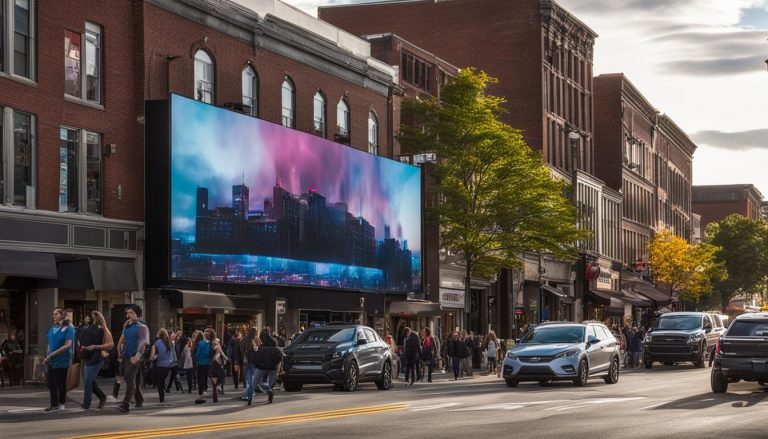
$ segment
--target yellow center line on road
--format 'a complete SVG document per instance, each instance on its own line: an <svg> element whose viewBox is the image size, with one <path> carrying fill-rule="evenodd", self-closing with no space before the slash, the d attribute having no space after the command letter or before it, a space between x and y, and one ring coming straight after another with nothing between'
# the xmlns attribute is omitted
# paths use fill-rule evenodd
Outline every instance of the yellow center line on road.
<svg viewBox="0 0 768 439"><path fill-rule="evenodd" d="M408 407L408 404L401 403L327 411L304 413L249 420L187 426L179 426L169 428L103 433L85 436L72 436L64 439L129 439L135 439L195 434L218 431L260 426L268 426L324 420L404 410Z"/></svg>

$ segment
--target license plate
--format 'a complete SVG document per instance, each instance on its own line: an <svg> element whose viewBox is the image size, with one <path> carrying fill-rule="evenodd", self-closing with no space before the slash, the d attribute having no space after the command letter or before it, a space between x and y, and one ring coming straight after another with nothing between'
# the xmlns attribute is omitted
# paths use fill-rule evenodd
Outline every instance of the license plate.
<svg viewBox="0 0 768 439"><path fill-rule="evenodd" d="M753 361L752 364L752 370L755 371L761 372L766 371L768 371L768 362L759 362Z"/></svg>

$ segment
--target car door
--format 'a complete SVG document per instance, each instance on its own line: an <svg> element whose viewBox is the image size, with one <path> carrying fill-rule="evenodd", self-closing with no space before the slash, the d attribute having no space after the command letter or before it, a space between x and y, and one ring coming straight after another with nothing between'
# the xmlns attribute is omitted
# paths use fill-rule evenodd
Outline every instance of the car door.
<svg viewBox="0 0 768 439"><path fill-rule="evenodd" d="M716 344L718 337L719 339L720 333L718 330L718 326L714 316L706 314L704 316L703 327L711 326L712 329L708 331L705 330L705 335L707 342L707 350L708 354Z"/></svg>
<svg viewBox="0 0 768 439"><path fill-rule="evenodd" d="M372 357L372 345L369 343L364 331L361 327L357 332L357 356L359 372L359 377L366 377L370 372Z"/></svg>
<svg viewBox="0 0 768 439"><path fill-rule="evenodd" d="M603 326L597 326L598 332L602 331L605 336L604 338L601 338L602 350L604 355L603 359L605 368L609 368L615 352L619 349L620 342L608 328ZM628 344L625 349L628 350Z"/></svg>
<svg viewBox="0 0 768 439"><path fill-rule="evenodd" d="M383 343L377 337L373 330L367 328L363 328L368 342L368 347L370 351L370 358L371 362L368 369L368 375L373 376L378 374L381 369L381 364L383 356Z"/></svg>
<svg viewBox="0 0 768 439"><path fill-rule="evenodd" d="M589 365L590 374L600 371L604 360L603 350L602 348L601 342L591 344L587 344L586 348ZM588 342L590 337L594 337L600 339L602 335L597 334L595 325L587 325L586 336L585 342Z"/></svg>

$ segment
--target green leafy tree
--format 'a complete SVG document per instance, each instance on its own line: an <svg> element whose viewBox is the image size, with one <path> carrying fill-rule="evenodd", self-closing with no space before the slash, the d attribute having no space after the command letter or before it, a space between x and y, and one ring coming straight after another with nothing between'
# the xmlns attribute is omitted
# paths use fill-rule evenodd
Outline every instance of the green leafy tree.
<svg viewBox="0 0 768 439"><path fill-rule="evenodd" d="M717 261L715 256L720 248L707 243L693 245L666 229L656 234L649 244L650 262L655 281L662 283L668 288L672 297L697 302L711 292L713 283L727 278L728 274L724 264Z"/></svg>
<svg viewBox="0 0 768 439"><path fill-rule="evenodd" d="M716 259L727 267L728 277L715 283L714 288L715 297L717 304L724 308L735 295L742 293L753 294L765 287L768 264L768 226L763 220L752 220L740 215L732 215L717 223L712 223L707 226L706 235L706 242L719 248L716 254Z"/></svg>
<svg viewBox="0 0 768 439"><path fill-rule="evenodd" d="M576 255L576 242L590 236L576 227L576 208L564 195L564 183L553 180L551 172L540 155L525 143L520 131L499 121L505 99L485 93L486 87L497 80L468 67L443 89L441 103L434 99L414 99L403 102L403 124L399 137L404 153L436 153L438 160L431 168L436 184L427 186L436 201L427 209L427 221L439 222L441 246L463 256L468 281L472 275L488 278L496 274L503 268L521 266L520 254L525 251L550 252L565 258Z"/></svg>

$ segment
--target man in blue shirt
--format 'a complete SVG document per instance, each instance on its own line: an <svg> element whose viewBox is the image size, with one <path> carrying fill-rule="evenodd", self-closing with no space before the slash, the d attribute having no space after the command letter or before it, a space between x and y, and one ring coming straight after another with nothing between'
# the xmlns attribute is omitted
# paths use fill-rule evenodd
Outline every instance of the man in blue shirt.
<svg viewBox="0 0 768 439"><path fill-rule="evenodd" d="M143 396L140 385L137 385L137 378L141 371L141 359L149 342L149 330L145 323L141 321L142 311L140 307L134 304L126 306L126 315L128 321L118 342L118 351L123 358L124 376L124 380L126 384L126 391L123 402L117 407L119 411L127 413L130 408L129 403L136 392L136 407L141 407L143 403Z"/></svg>
<svg viewBox="0 0 768 439"><path fill-rule="evenodd" d="M63 411L65 409L67 372L73 357L73 343L75 336L75 331L71 324L65 319L65 312L63 308L58 307L53 310L53 319L54 323L48 333L48 348L47 355L44 361L47 370L46 377L47 385L50 391L50 405L45 411L47 412L55 410Z"/></svg>

